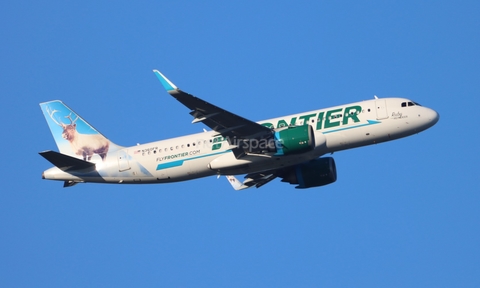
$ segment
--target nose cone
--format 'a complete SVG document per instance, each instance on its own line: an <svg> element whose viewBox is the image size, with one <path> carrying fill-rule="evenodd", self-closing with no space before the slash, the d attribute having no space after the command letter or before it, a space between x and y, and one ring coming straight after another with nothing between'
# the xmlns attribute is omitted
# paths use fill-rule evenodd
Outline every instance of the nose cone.
<svg viewBox="0 0 480 288"><path fill-rule="evenodd" d="M416 128L417 133L427 129L435 125L439 120L439 115L435 110L425 107L420 107L422 108L418 115L419 119L418 125Z"/></svg>
<svg viewBox="0 0 480 288"><path fill-rule="evenodd" d="M429 108L427 108L427 112L426 115L425 115L428 120L430 125L429 127L430 127L434 125L439 121L439 117L440 117L438 113L434 110Z"/></svg>

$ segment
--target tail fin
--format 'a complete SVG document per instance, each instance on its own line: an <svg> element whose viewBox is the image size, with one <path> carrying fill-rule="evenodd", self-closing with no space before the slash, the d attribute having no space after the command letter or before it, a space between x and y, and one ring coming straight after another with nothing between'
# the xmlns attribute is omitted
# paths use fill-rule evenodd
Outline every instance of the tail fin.
<svg viewBox="0 0 480 288"><path fill-rule="evenodd" d="M104 162L108 153L123 148L113 143L95 129L71 109L62 102L57 100L41 103L40 106L56 143L60 153L68 155L76 158L80 158L89 162L94 154L98 155Z"/></svg>

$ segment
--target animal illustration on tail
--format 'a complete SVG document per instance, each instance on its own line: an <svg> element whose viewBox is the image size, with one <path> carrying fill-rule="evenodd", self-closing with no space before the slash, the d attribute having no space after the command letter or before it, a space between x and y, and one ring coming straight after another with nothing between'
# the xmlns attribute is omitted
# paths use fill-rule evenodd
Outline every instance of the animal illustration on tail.
<svg viewBox="0 0 480 288"><path fill-rule="evenodd" d="M77 115L72 117L72 113L66 106L62 106L69 110L70 113L63 117L70 121L69 125L63 122L57 117L61 113L65 113L66 112L55 109L51 109L50 105L45 105L45 112L53 122L53 123L62 128L61 137L69 142L71 150L74 154L82 157L84 161L90 161L93 155L98 154L104 162L110 147L110 141L91 127L90 127L95 134L87 134L79 133L77 129L77 121L80 119L82 123L84 121ZM55 137L55 132L53 127L50 128Z"/></svg>

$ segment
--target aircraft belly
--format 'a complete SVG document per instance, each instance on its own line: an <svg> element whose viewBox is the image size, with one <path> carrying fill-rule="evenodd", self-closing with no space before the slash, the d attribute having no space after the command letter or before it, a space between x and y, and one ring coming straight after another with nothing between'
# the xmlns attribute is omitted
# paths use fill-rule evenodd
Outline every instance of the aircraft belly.
<svg viewBox="0 0 480 288"><path fill-rule="evenodd" d="M338 151L368 145L376 143L380 140L378 128L375 127L371 126L361 127L353 129L347 130L349 132L340 131L328 134L327 135L327 147L330 152Z"/></svg>
<svg viewBox="0 0 480 288"><path fill-rule="evenodd" d="M317 158L323 154L324 154L324 151L314 151L316 150L305 153L287 156L267 157L262 157L256 156L257 160L248 165L239 166L235 167L226 167L222 169L217 170L218 174L225 175L232 175L245 174L259 172L269 170L274 170L298 164Z"/></svg>
<svg viewBox="0 0 480 288"><path fill-rule="evenodd" d="M329 152L339 151L374 144L376 144L404 137L414 134L411 127L411 124L402 120L386 119L375 125L370 125L353 129L331 133L327 134L327 147Z"/></svg>
<svg viewBox="0 0 480 288"><path fill-rule="evenodd" d="M171 167L168 166L168 163L164 164L158 165L155 174L156 178L161 182L171 182L188 180L202 177L214 175L216 173L209 169L208 166L209 162L216 158L212 156L211 157L207 157L191 160L175 162L176 161L171 162Z"/></svg>
<svg viewBox="0 0 480 288"><path fill-rule="evenodd" d="M251 165L255 163L256 158L261 161L262 160L266 158L262 159L258 157L245 156L239 159L236 158L234 154L230 152L230 153L225 154L216 158L208 164L208 167L213 170L218 170L231 168L244 166Z"/></svg>

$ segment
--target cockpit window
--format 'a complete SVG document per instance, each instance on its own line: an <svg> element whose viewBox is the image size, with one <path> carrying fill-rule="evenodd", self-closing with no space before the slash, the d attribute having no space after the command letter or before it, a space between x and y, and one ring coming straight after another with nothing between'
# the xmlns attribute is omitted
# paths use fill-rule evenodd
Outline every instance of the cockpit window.
<svg viewBox="0 0 480 288"><path fill-rule="evenodd" d="M414 106L422 106L419 103L411 101L407 102L403 102L401 103L401 107Z"/></svg>

